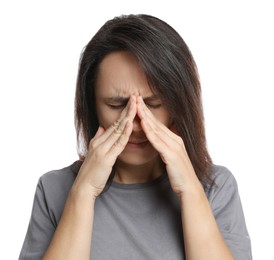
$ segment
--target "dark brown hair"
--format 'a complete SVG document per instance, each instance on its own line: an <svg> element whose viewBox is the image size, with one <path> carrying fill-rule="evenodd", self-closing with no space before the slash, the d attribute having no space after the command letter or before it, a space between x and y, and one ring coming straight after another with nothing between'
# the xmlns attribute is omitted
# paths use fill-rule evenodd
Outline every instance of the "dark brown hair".
<svg viewBox="0 0 274 260"><path fill-rule="evenodd" d="M206 147L206 142L202 107L200 81L196 65L189 48L181 37L173 28L163 21L155 17L147 15L130 15L126 16L120 16L106 22L89 42L81 55L77 83L75 102L75 124L77 133L78 147L78 152L81 161L85 157L90 139L94 136L99 126L95 106L95 101L94 88L99 64L106 55L112 52L126 50L134 54L147 77L148 82L152 89L159 95L167 107L179 134L182 138L189 156L199 180L205 185L211 181L210 168L212 162Z"/></svg>

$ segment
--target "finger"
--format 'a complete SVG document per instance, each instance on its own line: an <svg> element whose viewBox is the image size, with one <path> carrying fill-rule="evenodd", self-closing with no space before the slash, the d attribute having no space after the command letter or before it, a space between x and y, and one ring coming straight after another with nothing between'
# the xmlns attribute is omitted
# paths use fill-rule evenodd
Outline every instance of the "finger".
<svg viewBox="0 0 274 260"><path fill-rule="evenodd" d="M141 120L141 126L145 133L147 138L156 151L158 152L162 160L165 164L168 164L168 159L170 148L174 146L173 142L175 142L169 138L170 139L164 138L163 138L153 129L152 128L148 121L145 119L146 120Z"/></svg>
<svg viewBox="0 0 274 260"><path fill-rule="evenodd" d="M164 140L168 138L163 138L163 134L160 133L161 130L154 127L152 127L151 121L147 120L147 118L143 118L141 121L141 125L144 132L149 141L156 150L159 151L163 149L163 144L166 148L167 142ZM164 135L166 136L165 132Z"/></svg>
<svg viewBox="0 0 274 260"><path fill-rule="evenodd" d="M90 140L93 141L94 140L103 134L105 131L103 128L104 127L99 126L96 133L92 139Z"/></svg>
<svg viewBox="0 0 274 260"><path fill-rule="evenodd" d="M110 136L113 132L113 131L119 129L117 128L121 127L121 124L125 118L129 116L132 112L133 108L133 98L131 97L128 102L126 106L121 113L119 118L107 129L106 133L106 137Z"/></svg>
<svg viewBox="0 0 274 260"><path fill-rule="evenodd" d="M134 111L136 115L136 98L131 97L128 102L126 107L123 110L118 120L115 121L104 133L101 137L96 140L94 140L94 146L97 146L102 144L114 133L122 132L125 125L125 121L128 118L134 117Z"/></svg>
<svg viewBox="0 0 274 260"><path fill-rule="evenodd" d="M91 140L90 139L89 146L89 150L92 149L96 148L95 147L94 142L95 144L96 140L99 140L97 139L101 137L99 136L102 136L105 131L103 127L99 126L95 134Z"/></svg>
<svg viewBox="0 0 274 260"><path fill-rule="evenodd" d="M162 126L163 124L161 123L157 120L155 118L151 112L144 103L142 98L140 95L138 98L138 108L137 113L141 120L141 125L148 139L155 149L159 152L164 148L167 146L167 142L164 140L166 140L170 139L168 135L165 132Z"/></svg>
<svg viewBox="0 0 274 260"><path fill-rule="evenodd" d="M151 120L155 125L156 126L162 128L164 131L166 127L160 122L155 117L148 107L146 105L143 100L141 96L139 96L138 99L138 113L140 114L140 118L143 119L143 118L147 118L147 120Z"/></svg>
<svg viewBox="0 0 274 260"><path fill-rule="evenodd" d="M137 113L141 120L145 120L149 123L151 128L156 132L162 133L161 132L161 131L168 137L174 140L174 141L178 141L179 136L178 136L173 132L166 126L158 120L157 120L153 114L146 105L143 100L141 96L139 96L138 99L138 108ZM163 138L165 138L164 135Z"/></svg>
<svg viewBox="0 0 274 260"><path fill-rule="evenodd" d="M170 164L172 156L173 153L174 155L174 151L181 151L181 148L184 147L183 141L182 138L174 134L173 133L174 137L172 138L160 129L158 128L153 128L151 122L145 118L141 121L142 130L143 129L145 133L147 138L156 151L158 152L162 160L166 165ZM179 152L175 152L175 154L179 154Z"/></svg>
<svg viewBox="0 0 274 260"><path fill-rule="evenodd" d="M126 135L126 138L130 138L129 137L131 133L130 131L124 129L127 128L127 123L132 123L134 118L136 114L136 98L132 96L130 103L129 108L126 115L116 124L113 124L108 130L110 131L108 135L105 139L104 142L101 142L101 148L105 153L109 152L112 148L113 145L118 142L119 144L119 138L120 140L121 136ZM121 139L124 140L124 138Z"/></svg>
<svg viewBox="0 0 274 260"><path fill-rule="evenodd" d="M120 117L110 128L110 133L109 137L113 135L113 136L118 135L119 137L122 133L124 129L127 122L128 121L133 121L134 118L136 114L136 99L135 97L131 97L128 103L129 106L127 110L123 111Z"/></svg>
<svg viewBox="0 0 274 260"><path fill-rule="evenodd" d="M106 141L107 141L112 145L119 139L122 134L125 134L124 130L127 124L127 122L133 122L133 120L136 114L136 98L134 97L131 98L131 103L126 115L121 120L120 119L118 124L116 124L112 125L112 131Z"/></svg>
<svg viewBox="0 0 274 260"><path fill-rule="evenodd" d="M127 144L131 133L133 128L133 124L132 121L127 121L127 122L124 129L122 133L116 141L112 146L109 152L110 155L115 157L116 158L119 156L124 149Z"/></svg>

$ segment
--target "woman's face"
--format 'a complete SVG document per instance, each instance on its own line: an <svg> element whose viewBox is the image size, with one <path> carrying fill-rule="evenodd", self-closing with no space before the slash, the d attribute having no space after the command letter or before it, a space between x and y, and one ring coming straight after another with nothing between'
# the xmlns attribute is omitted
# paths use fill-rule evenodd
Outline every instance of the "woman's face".
<svg viewBox="0 0 274 260"><path fill-rule="evenodd" d="M123 51L119 51L107 55L102 61L99 66L99 70L95 88L96 108L99 124L105 129L109 128L119 117L122 111L125 107L130 96L142 96L147 106L158 120L165 125L169 127L170 118L169 114L157 94L152 92L149 86L145 75L143 71L140 67L136 58L129 52ZM136 165L141 165L152 162L158 158L158 154L147 140L141 126L139 117L136 114L133 124L133 129L129 139L129 141L124 150L117 159L120 160L127 164Z"/></svg>

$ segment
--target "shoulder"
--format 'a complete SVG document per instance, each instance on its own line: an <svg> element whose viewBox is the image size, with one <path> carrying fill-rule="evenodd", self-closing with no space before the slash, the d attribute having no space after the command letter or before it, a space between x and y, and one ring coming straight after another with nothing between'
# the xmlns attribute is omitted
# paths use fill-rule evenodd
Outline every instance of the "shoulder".
<svg viewBox="0 0 274 260"><path fill-rule="evenodd" d="M236 180L232 173L226 167L214 165L212 167L212 177L214 182L211 186L206 192L215 218L223 237L235 258L236 259L252 259L251 248L251 244L245 221L244 213L243 210L239 194Z"/></svg>
<svg viewBox="0 0 274 260"><path fill-rule="evenodd" d="M72 181L73 182L76 176L72 169L72 165L70 165L63 168L50 171L45 173L40 177L39 182L43 184L41 185L61 185Z"/></svg>
<svg viewBox="0 0 274 260"><path fill-rule="evenodd" d="M39 178L38 185L38 189L42 191L44 195L45 196L49 198L51 197L66 196L68 193L75 179L76 175L73 170L73 165L75 164L72 164L61 169L53 170L48 172L44 174Z"/></svg>
<svg viewBox="0 0 274 260"><path fill-rule="evenodd" d="M34 207L35 210L40 212L39 215L42 212L51 219L52 223L56 226L60 218L66 199L76 177L76 175L73 170L73 163L72 165L59 169L50 171L44 174L40 177L38 182L35 196Z"/></svg>
<svg viewBox="0 0 274 260"><path fill-rule="evenodd" d="M231 171L227 168L223 166L217 165L212 165L211 169L211 173L213 182L211 186L210 186L206 189L206 193L210 201L212 201L218 194L218 196L223 195L225 196L233 193L237 193L238 191L237 182L234 176Z"/></svg>
<svg viewBox="0 0 274 260"><path fill-rule="evenodd" d="M217 165L213 164L211 168L211 172L213 180L216 186L217 185L221 185L230 180L231 181L235 180L235 178L231 171L227 168L223 166L219 165Z"/></svg>

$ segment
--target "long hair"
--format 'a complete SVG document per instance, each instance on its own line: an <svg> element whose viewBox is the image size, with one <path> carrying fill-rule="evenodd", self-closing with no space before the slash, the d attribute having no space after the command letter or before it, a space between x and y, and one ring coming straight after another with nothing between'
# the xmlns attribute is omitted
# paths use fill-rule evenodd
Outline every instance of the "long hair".
<svg viewBox="0 0 274 260"><path fill-rule="evenodd" d="M87 152L90 139L94 136L99 126L95 105L95 84L99 65L103 58L108 54L115 51L129 51L136 57L147 78L148 83L152 89L158 94L167 108L172 118L178 132L184 142L187 152L192 163L197 176L203 185L209 184L211 180L210 170L212 162L209 154L207 150L206 143L199 76L195 62L189 48L181 37L173 28L163 21L155 17L141 14L142 15L130 15L117 17L105 23L85 47L81 55L77 81L75 101L75 123L77 135L78 147L78 153L81 161L85 158Z"/></svg>

